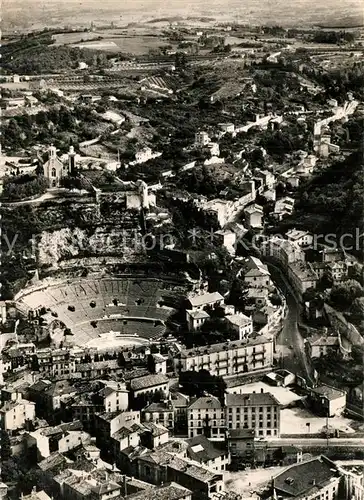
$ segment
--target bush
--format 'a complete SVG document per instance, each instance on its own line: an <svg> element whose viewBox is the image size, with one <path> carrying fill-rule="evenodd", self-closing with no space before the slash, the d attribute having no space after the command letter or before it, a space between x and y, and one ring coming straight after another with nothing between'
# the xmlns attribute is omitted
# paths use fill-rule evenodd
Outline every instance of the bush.
<svg viewBox="0 0 364 500"><path fill-rule="evenodd" d="M46 190L48 186L48 182L43 176L35 177L26 174L21 176L12 178L13 177L9 177L5 178L4 187L2 197L10 201L16 201L35 196L43 194Z"/></svg>

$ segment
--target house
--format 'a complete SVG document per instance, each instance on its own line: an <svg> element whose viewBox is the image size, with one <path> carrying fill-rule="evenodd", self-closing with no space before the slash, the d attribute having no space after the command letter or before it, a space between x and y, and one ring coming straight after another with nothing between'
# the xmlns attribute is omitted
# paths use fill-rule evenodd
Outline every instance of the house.
<svg viewBox="0 0 364 500"><path fill-rule="evenodd" d="M119 464L119 456L120 452L130 447L137 448L140 444L140 436L144 429L142 425L138 423L134 423L129 426L122 427L112 435L110 440L111 444L110 451L114 460Z"/></svg>
<svg viewBox="0 0 364 500"><path fill-rule="evenodd" d="M244 209L246 223L249 228L262 228L263 226L262 220L264 215L263 211L263 207L257 204L254 204L249 206Z"/></svg>
<svg viewBox="0 0 364 500"><path fill-rule="evenodd" d="M214 237L218 245L225 247L229 254L233 256L235 255L236 245L236 234L234 231L228 230L219 230L214 233Z"/></svg>
<svg viewBox="0 0 364 500"><path fill-rule="evenodd" d="M107 382L105 387L98 392L98 396L103 399L103 404L105 411L110 412L120 411L124 411L128 409L128 403L129 405L128 396L128 392L124 384L118 383L114 384L110 381L110 386L108 382Z"/></svg>
<svg viewBox="0 0 364 500"><path fill-rule="evenodd" d="M258 288L260 289L271 286L271 281L270 274L266 265L261 264L261 266L249 269L244 276L244 280L246 284L250 287Z"/></svg>
<svg viewBox="0 0 364 500"><path fill-rule="evenodd" d="M192 491L174 482L170 482L172 483L162 485L155 488L154 487L150 487L132 495L128 496L128 500L192 500Z"/></svg>
<svg viewBox="0 0 364 500"><path fill-rule="evenodd" d="M291 197L286 196L276 201L274 208L274 215L277 220L280 221L284 216L292 214L294 207L295 200Z"/></svg>
<svg viewBox="0 0 364 500"><path fill-rule="evenodd" d="M231 460L235 460L237 458L244 458L248 459L252 457L254 452L255 434L255 430L246 428L241 428L237 429L229 429L227 432L227 438L228 448L231 458Z"/></svg>
<svg viewBox="0 0 364 500"><path fill-rule="evenodd" d="M215 470L220 472L226 470L230 462L230 459L228 451L222 448L218 448L213 442L203 435L199 435L188 440L187 457L206 466L211 470Z"/></svg>
<svg viewBox="0 0 364 500"><path fill-rule="evenodd" d="M218 440L224 439L225 433L225 416L224 409L219 399L214 396L207 396L205 397L200 397L191 401L191 402L187 409L188 436L192 438L200 435L204 435L208 438Z"/></svg>
<svg viewBox="0 0 364 500"><path fill-rule="evenodd" d="M209 136L206 132L202 131L200 131L195 134L195 146L198 147L203 147L209 144L210 140Z"/></svg>
<svg viewBox="0 0 364 500"><path fill-rule="evenodd" d="M319 414L325 416L329 417L333 417L342 414L346 406L346 392L326 385L322 385L310 390L309 397L309 401L314 410Z"/></svg>
<svg viewBox="0 0 364 500"><path fill-rule="evenodd" d="M187 410L189 403L189 397L179 392L175 391L170 394L170 399L174 412L174 420L176 429L187 428Z"/></svg>
<svg viewBox="0 0 364 500"><path fill-rule="evenodd" d="M62 401L71 396L76 394L76 388L70 384L67 380L58 381L53 383L47 380L40 380L27 389L27 398L36 403L36 413L39 417L56 415L55 414L62 409Z"/></svg>
<svg viewBox="0 0 364 500"><path fill-rule="evenodd" d="M311 245L313 241L313 235L306 231L305 231L294 229L290 230L286 233L286 234L288 241L295 243L300 246L302 247L306 247Z"/></svg>
<svg viewBox="0 0 364 500"><path fill-rule="evenodd" d="M158 157L162 155L162 153L158 152L153 152L150 147L146 147L139 151L135 154L135 161L131 164L139 164L144 163L150 160Z"/></svg>
<svg viewBox="0 0 364 500"><path fill-rule="evenodd" d="M169 433L168 429L161 424L152 422L145 422L143 425L144 429L141 438L141 444L146 447L150 449L155 449L168 442L169 438Z"/></svg>
<svg viewBox="0 0 364 500"><path fill-rule="evenodd" d="M207 152L209 156L209 157L213 158L215 157L219 157L220 153L220 151L219 144L214 142L210 142L205 146L204 145L203 150Z"/></svg>
<svg viewBox="0 0 364 500"><path fill-rule="evenodd" d="M279 454L281 458L283 465L287 465L298 464L302 462L303 460L303 456L302 449L299 447L292 445L285 445L287 446L282 446L279 451Z"/></svg>
<svg viewBox="0 0 364 500"><path fill-rule="evenodd" d="M156 374L152 374L141 377L135 378L130 381L130 388L132 392L134 398L143 395L147 395L152 394L158 392L164 393L165 396L168 397L169 391L169 380L167 376L161 373Z"/></svg>
<svg viewBox="0 0 364 500"><path fill-rule="evenodd" d="M40 428L34 431L28 432L25 439L26 439L27 448L37 447L37 457L47 458L54 452L64 453L80 446L89 444L91 441L91 437L88 433L83 431L80 422L76 421L53 427Z"/></svg>
<svg viewBox="0 0 364 500"><path fill-rule="evenodd" d="M289 386L294 384L296 380L296 375L293 373L287 370L283 369L280 369L273 372L267 374L265 377L268 383L274 386L285 387Z"/></svg>
<svg viewBox="0 0 364 500"><path fill-rule="evenodd" d="M153 422L159 424L161 424L165 427L170 430L174 430L174 411L172 403L170 400L167 400L156 403L152 403L143 409L142 414L144 422Z"/></svg>
<svg viewBox="0 0 364 500"><path fill-rule="evenodd" d="M95 419L96 441L96 445L101 449L111 450L111 438L117 431L123 427L129 427L134 424L140 424L140 411L126 411L124 412L108 412L97 414Z"/></svg>
<svg viewBox="0 0 364 500"><path fill-rule="evenodd" d="M229 122L230 123L219 123L218 126L222 132L227 133L234 133L235 127L235 125L234 124Z"/></svg>
<svg viewBox="0 0 364 500"><path fill-rule="evenodd" d="M233 329L237 332L239 336L239 340L249 337L253 332L253 322L251 318L242 313L227 315L226 319Z"/></svg>
<svg viewBox="0 0 364 500"><path fill-rule="evenodd" d="M174 360L175 372L183 371L207 369L213 375L221 376L252 372L255 370L272 367L273 361L273 340L260 335L255 338L250 337L242 340L197 347L192 349L183 349L175 355Z"/></svg>
<svg viewBox="0 0 364 500"><path fill-rule="evenodd" d="M220 306L224 303L224 299L222 295L218 292L214 292L212 293L206 293L197 295L188 299L193 312L194 311L198 311L202 310L207 307L216 308Z"/></svg>
<svg viewBox="0 0 364 500"><path fill-rule="evenodd" d="M225 395L226 413L226 423L228 429L238 429L242 428L251 429L255 429L256 437L275 437L279 438L280 434L280 404L271 393L259 392L261 393L241 394L233 394L229 393Z"/></svg>
<svg viewBox="0 0 364 500"><path fill-rule="evenodd" d="M137 472L138 478L156 485L173 481L184 487L188 488L193 492L192 496L192 500L207 500L213 498L216 494L224 491L223 474L208 469L193 461L180 458L162 450L158 450L137 458Z"/></svg>
<svg viewBox="0 0 364 500"><path fill-rule="evenodd" d="M48 496L44 490L39 490L38 492L35 486L32 491L29 495L21 495L21 499L24 500L52 500L51 497Z"/></svg>
<svg viewBox="0 0 364 500"><path fill-rule="evenodd" d="M186 310L186 318L188 326L188 329L191 331L195 330L199 330L205 322L206 320L210 318L209 314L206 311L202 310Z"/></svg>
<svg viewBox="0 0 364 500"><path fill-rule="evenodd" d="M339 500L343 498L340 494L340 486L342 474L339 471L335 463L323 456L320 456L298 464L293 465L289 467L281 473L274 477L272 483L273 497L285 499L322 499Z"/></svg>
<svg viewBox="0 0 364 500"><path fill-rule="evenodd" d="M24 399L17 399L19 400L5 402L0 409L0 428L6 431L13 431L25 428L27 422L32 422L35 418L35 403Z"/></svg>
<svg viewBox="0 0 364 500"><path fill-rule="evenodd" d="M322 335L317 335L311 338L307 339L307 343L309 354L311 358L317 358L339 352L340 350L340 345L338 336L329 336L326 334Z"/></svg>

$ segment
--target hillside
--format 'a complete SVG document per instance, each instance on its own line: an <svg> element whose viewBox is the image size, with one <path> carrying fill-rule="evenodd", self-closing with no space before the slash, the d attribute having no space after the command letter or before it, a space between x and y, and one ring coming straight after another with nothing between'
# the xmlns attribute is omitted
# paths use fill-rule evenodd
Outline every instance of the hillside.
<svg viewBox="0 0 364 500"><path fill-rule="evenodd" d="M364 187L363 169L364 165L363 153L359 151L352 154L343 160L337 162L313 176L308 182L300 186L296 199L296 208L294 213L281 224L278 232L291 227L306 229L319 236L318 243L324 243L323 238L330 236L330 242L339 240L344 235L348 235L344 242L345 247L353 245L352 252L359 256L363 254L363 238L357 237L364 232L364 209L363 205ZM355 244L355 240L359 241L359 244Z"/></svg>

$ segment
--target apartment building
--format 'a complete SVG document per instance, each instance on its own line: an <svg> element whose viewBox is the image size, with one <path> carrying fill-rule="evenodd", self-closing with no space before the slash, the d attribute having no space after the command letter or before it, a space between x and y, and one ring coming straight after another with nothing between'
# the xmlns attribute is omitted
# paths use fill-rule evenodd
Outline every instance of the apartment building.
<svg viewBox="0 0 364 500"><path fill-rule="evenodd" d="M282 238L277 237L273 237L266 241L262 245L262 251L265 256L272 257L278 260L284 267L288 267L289 264L296 262L305 262L305 255L299 244L293 241L286 240Z"/></svg>
<svg viewBox="0 0 364 500"><path fill-rule="evenodd" d="M318 280L318 276L313 267L310 263L297 262L295 263L291 263L287 268L288 273L288 277L291 283L297 292L301 295L309 289L311 288L315 288Z"/></svg>
<svg viewBox="0 0 364 500"><path fill-rule="evenodd" d="M252 372L273 366L273 340L263 336L258 336L255 338L248 338L231 342L222 343L190 349L183 349L175 356L174 363L176 372L194 370L198 371L202 369L209 370L211 374L221 376Z"/></svg>
<svg viewBox="0 0 364 500"><path fill-rule="evenodd" d="M223 440L225 437L225 416L224 409L219 399L213 396L207 396L198 398L191 402L187 409L188 437L193 438L199 435L204 435L208 438L216 440Z"/></svg>
<svg viewBox="0 0 364 500"><path fill-rule="evenodd" d="M242 428L249 429L255 429L255 433L256 437L280 437L280 406L278 401L269 393L260 392L262 393L240 394L226 394L226 424L228 429L238 429Z"/></svg>

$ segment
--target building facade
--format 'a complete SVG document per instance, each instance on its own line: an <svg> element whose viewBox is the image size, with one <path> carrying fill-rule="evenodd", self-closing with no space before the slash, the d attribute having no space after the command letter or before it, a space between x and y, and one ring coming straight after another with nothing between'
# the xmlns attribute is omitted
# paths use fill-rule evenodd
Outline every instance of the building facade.
<svg viewBox="0 0 364 500"><path fill-rule="evenodd" d="M175 357L174 361L175 371L177 372L194 370L197 371L204 369L209 370L211 374L221 376L252 372L262 369L271 367L273 364L273 340L263 336L258 336L256 339L250 338L231 342L216 344L209 346L201 346L197 348L183 350Z"/></svg>

